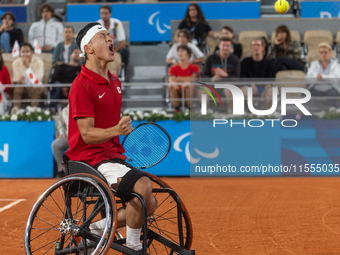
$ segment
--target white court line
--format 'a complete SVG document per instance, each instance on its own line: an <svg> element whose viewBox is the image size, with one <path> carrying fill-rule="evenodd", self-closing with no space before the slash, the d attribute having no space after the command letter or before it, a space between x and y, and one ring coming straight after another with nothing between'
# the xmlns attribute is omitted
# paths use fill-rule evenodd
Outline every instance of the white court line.
<svg viewBox="0 0 340 255"><path fill-rule="evenodd" d="M21 202L27 200L25 199L0 199L0 201L15 201L5 206L0 208L0 212L2 212L12 207Z"/></svg>

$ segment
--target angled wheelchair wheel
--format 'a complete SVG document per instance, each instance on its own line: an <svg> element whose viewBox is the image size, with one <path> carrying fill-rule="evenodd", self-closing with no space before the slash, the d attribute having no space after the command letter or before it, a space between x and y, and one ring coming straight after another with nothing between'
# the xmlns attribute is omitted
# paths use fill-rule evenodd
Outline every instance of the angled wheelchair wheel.
<svg viewBox="0 0 340 255"><path fill-rule="evenodd" d="M168 193L158 192L153 192L153 193L158 202L158 206L154 214L148 218L148 229L157 233L175 244L180 245L179 225L179 221L177 215L177 205L175 201L172 196ZM192 243L193 233L191 221L189 214L182 200L181 203L181 217L184 249L190 250ZM149 237L148 244L148 253L152 255L153 254L179 254L172 250L166 245L150 238ZM153 189L163 189L165 188L173 190L167 183L158 177L149 173L147 173L153 184Z"/></svg>
<svg viewBox="0 0 340 255"><path fill-rule="evenodd" d="M183 249L190 250L192 243L193 233L191 221L187 210L183 202L181 200L181 227L178 218L177 203L169 193L165 192L160 192L159 190L171 189L171 187L161 179L151 174L147 173L153 184L153 193L158 202L158 206L154 214L147 218L148 226L147 253L151 255L179 254L176 249L172 249L173 245L179 246L182 244ZM124 227L117 230L116 239L124 239L126 231ZM180 228L182 233L182 242L180 239Z"/></svg>
<svg viewBox="0 0 340 255"><path fill-rule="evenodd" d="M105 182L95 176L87 174L78 174L68 176L60 180L47 189L35 204L29 216L25 232L25 248L26 254L75 254L79 255L106 254L109 249L115 234L117 218L117 210L115 201L112 192Z"/></svg>

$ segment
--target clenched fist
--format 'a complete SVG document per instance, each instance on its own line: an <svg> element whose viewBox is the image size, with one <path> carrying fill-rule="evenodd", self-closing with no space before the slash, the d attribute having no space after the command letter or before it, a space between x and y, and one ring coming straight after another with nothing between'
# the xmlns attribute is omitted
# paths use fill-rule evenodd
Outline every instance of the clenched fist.
<svg viewBox="0 0 340 255"><path fill-rule="evenodd" d="M131 133L133 129L132 127L132 123L131 123L132 121L130 117L131 116L125 116L123 117L122 117L117 126L118 126L118 129L121 135L127 135Z"/></svg>

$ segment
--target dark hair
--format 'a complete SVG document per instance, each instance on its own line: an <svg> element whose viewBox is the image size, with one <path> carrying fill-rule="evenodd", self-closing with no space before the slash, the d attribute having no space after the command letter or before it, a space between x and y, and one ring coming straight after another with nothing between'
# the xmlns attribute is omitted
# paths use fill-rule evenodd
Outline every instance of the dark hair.
<svg viewBox="0 0 340 255"><path fill-rule="evenodd" d="M16 20L16 18L13 13L10 12L6 12L2 14L0 18L1 18L2 21L7 15L8 17L8 14L13 21L13 24Z"/></svg>
<svg viewBox="0 0 340 255"><path fill-rule="evenodd" d="M54 10L55 11L53 6L51 4L47 3L42 3L39 7L39 11L41 15L42 12L44 8L45 10L45 8L50 12L53 14L54 14Z"/></svg>
<svg viewBox="0 0 340 255"><path fill-rule="evenodd" d="M108 5L103 5L99 8L102 9L106 9L110 12L108 13L112 13L112 10L110 6Z"/></svg>
<svg viewBox="0 0 340 255"><path fill-rule="evenodd" d="M263 37L257 37L251 40L251 44L254 41L260 41L262 46L264 47L264 57L267 57L268 52L269 44L266 38L267 37L261 36Z"/></svg>
<svg viewBox="0 0 340 255"><path fill-rule="evenodd" d="M180 29L178 33L178 35L181 33L183 33L186 38L187 38L189 42L191 41L191 37L190 32L188 29Z"/></svg>
<svg viewBox="0 0 340 255"><path fill-rule="evenodd" d="M3 56L2 57L2 53L0 50L0 71L1 71L4 65Z"/></svg>
<svg viewBox="0 0 340 255"><path fill-rule="evenodd" d="M192 3L188 6L186 14L184 18L185 22L186 20L187 25L191 26L190 25L191 21L190 18L189 13L189 9L192 5L193 6L195 7L197 11L197 15L198 23L201 24L207 24L207 23L205 19L204 15L200 7L197 3Z"/></svg>
<svg viewBox="0 0 340 255"><path fill-rule="evenodd" d="M75 50L80 50L77 46L76 49L75 47L71 53L72 55Z"/></svg>
<svg viewBox="0 0 340 255"><path fill-rule="evenodd" d="M65 24L64 29L67 28L71 28L73 33L74 33L74 27L70 25L66 25Z"/></svg>
<svg viewBox="0 0 340 255"><path fill-rule="evenodd" d="M287 34L286 42L288 46L291 42L291 36L289 28L285 25L281 25L277 27L276 30L276 37L278 33L282 32Z"/></svg>
<svg viewBox="0 0 340 255"><path fill-rule="evenodd" d="M233 44L233 39L229 37L221 37L219 41L219 43L223 41L227 41L228 43L228 41L231 42L232 46Z"/></svg>
<svg viewBox="0 0 340 255"><path fill-rule="evenodd" d="M188 46L184 45L179 45L177 48L177 52L181 49L187 51L189 58L191 55L192 51Z"/></svg>
<svg viewBox="0 0 340 255"><path fill-rule="evenodd" d="M20 48L25 47L23 46L27 46L32 50L30 51L34 51L34 50L33 46L29 43L27 42L25 42L21 44Z"/></svg>
<svg viewBox="0 0 340 255"><path fill-rule="evenodd" d="M224 25L222 29L224 29L228 31L234 35L232 39L235 39L235 34L234 30L231 26L225 25L225 27Z"/></svg>
<svg viewBox="0 0 340 255"><path fill-rule="evenodd" d="M83 52L83 49L81 49L81 41L86 34L88 30L92 28L92 27L96 25L101 25L97 22L92 22L88 24L82 29L81 29L76 38L76 42L79 49ZM85 55L85 59L87 59L86 54Z"/></svg>

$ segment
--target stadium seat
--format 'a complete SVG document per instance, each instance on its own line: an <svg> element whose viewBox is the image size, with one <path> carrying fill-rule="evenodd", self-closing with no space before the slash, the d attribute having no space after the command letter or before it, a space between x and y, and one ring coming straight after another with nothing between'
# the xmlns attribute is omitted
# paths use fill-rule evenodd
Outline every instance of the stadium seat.
<svg viewBox="0 0 340 255"><path fill-rule="evenodd" d="M218 39L217 39L213 37L208 35L206 38L206 42L208 50L207 56L208 56L214 53L214 51L216 48L218 44ZM219 31L215 31L220 35L221 35L221 32Z"/></svg>
<svg viewBox="0 0 340 255"><path fill-rule="evenodd" d="M304 38L303 40L306 47L307 45L308 51L310 50L317 49L319 43L325 42L329 43L332 48L333 42L333 35L331 31L325 30L309 30L304 33ZM305 52L307 53L307 51L305 48Z"/></svg>
<svg viewBox="0 0 340 255"><path fill-rule="evenodd" d="M241 59L251 56L251 42L254 38L261 37L266 37L264 38L268 39L266 32L262 31L253 30L249 31L242 31L239 35L239 42L242 46L242 55Z"/></svg>
<svg viewBox="0 0 340 255"><path fill-rule="evenodd" d="M42 82L44 84L48 84L48 80L49 74L52 68L52 54L50 53L43 53L39 54L36 54L36 56L43 60L44 64L44 74Z"/></svg>
<svg viewBox="0 0 340 255"><path fill-rule="evenodd" d="M309 51L308 52L307 57L307 61L306 63L308 67L310 66L311 62L315 61L315 60L319 59L319 53L318 49L314 49ZM336 57L336 53L333 49L332 52L332 57L336 58L337 56Z"/></svg>
<svg viewBox="0 0 340 255"><path fill-rule="evenodd" d="M336 42L336 49L335 47L337 54L338 58L339 58L340 50L340 31L338 31L336 35L336 39L335 44Z"/></svg>
<svg viewBox="0 0 340 255"><path fill-rule="evenodd" d="M306 76L304 72L303 71L291 70L283 70L285 71L280 71L276 73L276 80L277 82L282 82L282 84L278 83L277 86L280 92L282 87L306 88L306 85L305 80ZM289 97L301 97L301 93L287 93L288 98ZM286 82L288 83L283 83Z"/></svg>

